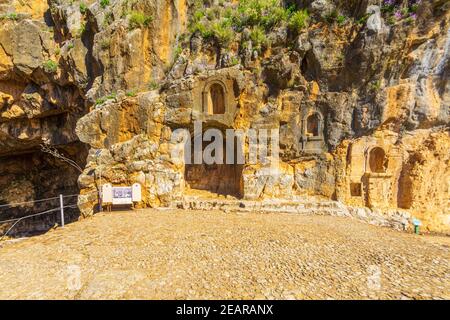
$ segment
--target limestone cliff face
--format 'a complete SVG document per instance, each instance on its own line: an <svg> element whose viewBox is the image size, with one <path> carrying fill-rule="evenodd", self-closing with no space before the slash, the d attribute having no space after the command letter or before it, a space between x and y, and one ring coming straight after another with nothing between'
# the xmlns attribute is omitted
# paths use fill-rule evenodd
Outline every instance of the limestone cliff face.
<svg viewBox="0 0 450 320"><path fill-rule="evenodd" d="M0 6L0 160L0 203L4 204L30 201L54 196L60 193L70 194L78 192L77 179L80 172L49 155L40 151L40 144L44 143L58 148L61 153L71 158L83 166L88 148L79 142L75 132L75 127L78 119L87 112L83 92L64 64L69 53L60 48L59 36L54 31L53 24L46 1L1 1ZM4 209L0 213L4 219L14 215L48 209L48 203L39 203Z"/></svg>
<svg viewBox="0 0 450 320"><path fill-rule="evenodd" d="M50 0L46 2L0 1L0 12L4 13L0 30L0 97L3 103L0 115L0 148L2 181L9 191L0 194L0 201L11 202L22 180L40 190L23 197L27 199L56 190L39 185L36 173L26 169L18 174L14 159L25 160L24 153L41 164L48 160L37 148L43 140L74 157L85 168L75 185L76 172L70 173L71 188L81 188L79 207L83 215L93 214L97 199L94 193L105 182L124 186L138 181L143 187L145 206L170 206L197 189L247 199L280 198L317 195L339 201L353 207L389 215L406 212L420 219L430 231L450 232L449 210L450 182L449 150L450 98L450 9L447 1L348 1L332 0L298 1L257 0L237 1L138 0L78 1ZM280 162L274 172L263 163L249 161L249 139L240 144L245 157L244 165L189 165L180 157L174 159L172 151L180 146L172 140L172 133L181 127L193 132L195 121L201 121L205 128L231 129L272 129L279 132ZM56 162L45 167L63 169ZM45 171L38 170L40 178L46 176ZM85 160L84 148L91 148Z"/></svg>

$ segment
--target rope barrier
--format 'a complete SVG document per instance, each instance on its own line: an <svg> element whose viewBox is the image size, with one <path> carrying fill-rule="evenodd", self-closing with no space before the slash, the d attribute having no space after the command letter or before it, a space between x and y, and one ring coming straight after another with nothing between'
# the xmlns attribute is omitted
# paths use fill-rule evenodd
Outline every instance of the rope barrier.
<svg viewBox="0 0 450 320"><path fill-rule="evenodd" d="M12 203L1 205L0 204L0 209L2 208L11 207L28 204L37 203L41 202L55 200L60 198L58 197L53 197L49 198L41 199L31 201L23 202ZM63 198L67 198L71 197L80 196L80 194L72 194L70 195L63 195ZM99 193L96 191L93 191L89 192L81 195L87 195L93 193Z"/></svg>
<svg viewBox="0 0 450 320"><path fill-rule="evenodd" d="M0 221L0 224L14 222L10 228L0 237L0 241L21 221L25 219L57 211L61 211L61 219L62 227L64 227L64 208L77 208L78 206L77 204L63 205L62 199L64 198L77 197L81 195L77 194L73 194L71 195L60 195L59 197L55 197L24 202L18 203L13 203L4 205L0 205L0 208L5 207L9 207L31 203L35 203L60 199L60 206L56 208L51 209L37 213L17 218ZM82 195L88 195L92 193L98 194L98 191L92 191Z"/></svg>
<svg viewBox="0 0 450 320"><path fill-rule="evenodd" d="M34 203L42 202L52 200L58 199L60 197L51 197L53 198L48 198L35 200L31 201L16 203L12 203L8 204L0 205L0 208L6 207L10 207L14 206L27 204Z"/></svg>
<svg viewBox="0 0 450 320"><path fill-rule="evenodd" d="M51 212L57 211L60 209L58 208L54 208L56 209L52 209L45 211L30 215L15 219L12 220L17 220L3 235L0 239L0 241L8 234L17 223L24 219L28 218L45 214ZM11 221L10 219L9 221Z"/></svg>

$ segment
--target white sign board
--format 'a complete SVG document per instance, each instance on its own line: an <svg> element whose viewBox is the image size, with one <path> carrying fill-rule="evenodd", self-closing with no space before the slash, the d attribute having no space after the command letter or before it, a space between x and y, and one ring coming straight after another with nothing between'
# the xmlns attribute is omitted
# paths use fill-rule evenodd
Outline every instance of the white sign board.
<svg viewBox="0 0 450 320"><path fill-rule="evenodd" d="M135 202L140 202L142 201L141 192L141 185L138 183L134 183L132 187L132 201Z"/></svg>
<svg viewBox="0 0 450 320"><path fill-rule="evenodd" d="M113 196L112 191L112 185L110 184L104 184L102 187L102 202L105 203L112 203Z"/></svg>
<svg viewBox="0 0 450 320"><path fill-rule="evenodd" d="M112 190L112 203L113 205L120 204L131 204L133 203L132 198L132 187L113 187Z"/></svg>

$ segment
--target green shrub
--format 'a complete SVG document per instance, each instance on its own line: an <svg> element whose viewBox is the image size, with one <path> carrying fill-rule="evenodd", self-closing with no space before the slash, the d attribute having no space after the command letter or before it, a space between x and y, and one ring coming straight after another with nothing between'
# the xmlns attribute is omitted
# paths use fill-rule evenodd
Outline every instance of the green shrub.
<svg viewBox="0 0 450 320"><path fill-rule="evenodd" d="M18 20L18 16L17 13L8 13L6 14L0 15L0 20L6 19L11 20L17 21Z"/></svg>
<svg viewBox="0 0 450 320"><path fill-rule="evenodd" d="M100 6L104 9L110 4L110 0L100 0Z"/></svg>
<svg viewBox="0 0 450 320"><path fill-rule="evenodd" d="M222 47L225 47L229 45L235 34L232 28L231 29L231 25L230 21L226 20L225 21L214 23L212 26L212 33Z"/></svg>
<svg viewBox="0 0 450 320"><path fill-rule="evenodd" d="M181 54L183 50L183 49L181 45L178 45L174 51L174 59L172 60L176 61Z"/></svg>
<svg viewBox="0 0 450 320"><path fill-rule="evenodd" d="M250 38L252 42L253 46L253 48L257 50L257 51L261 51L268 46L268 41L266 35L264 31L265 30L260 27L256 26L251 30L250 34Z"/></svg>
<svg viewBox="0 0 450 320"><path fill-rule="evenodd" d="M47 60L47 61L43 63L43 68L45 72L50 73L55 73L57 70L58 66L57 62L56 62L52 60Z"/></svg>
<svg viewBox="0 0 450 320"><path fill-rule="evenodd" d="M235 37L235 34L241 32L247 28L251 30L252 36L252 41L258 50L262 48L268 44L265 34L276 27L287 26L291 29L298 31L307 27L310 19L307 10L297 10L293 7L285 8L281 0L241 0L231 6L221 6L216 5L209 8L204 8L203 1L196 1L195 6L197 7L190 21L189 31L193 33L198 32L205 39L213 37L217 40L222 47L229 46Z"/></svg>
<svg viewBox="0 0 450 320"><path fill-rule="evenodd" d="M148 85L148 88L151 90L155 90L159 88L159 84L155 81L150 81Z"/></svg>
<svg viewBox="0 0 450 320"><path fill-rule="evenodd" d="M129 90L131 91L127 91L126 94L127 97L135 97L137 94L135 90Z"/></svg>
<svg viewBox="0 0 450 320"><path fill-rule="evenodd" d="M345 16L341 15L339 15L336 20L336 21L339 25L343 25L346 22L347 18Z"/></svg>
<svg viewBox="0 0 450 320"><path fill-rule="evenodd" d="M369 14L366 14L357 20L356 19L356 23L359 25L363 25L366 24L367 21L370 16Z"/></svg>
<svg viewBox="0 0 450 320"><path fill-rule="evenodd" d="M83 22L80 24L80 28L76 31L75 37L78 38L82 37L82 36L86 30L86 24L87 23Z"/></svg>
<svg viewBox="0 0 450 320"><path fill-rule="evenodd" d="M129 25L130 29L142 28L143 27L148 27L151 22L153 21L153 17L151 16L147 16L144 14L140 12L134 11L132 11L129 16Z"/></svg>
<svg viewBox="0 0 450 320"><path fill-rule="evenodd" d="M101 39L100 45L101 49L105 50L108 49L109 49L110 45L110 39L103 39L102 41Z"/></svg>
<svg viewBox="0 0 450 320"><path fill-rule="evenodd" d="M276 7L272 8L268 14L261 17L260 25L264 26L267 30L268 29L281 24L283 22L288 20L291 14L290 9L286 10L285 8L276 6Z"/></svg>
<svg viewBox="0 0 450 320"><path fill-rule="evenodd" d="M310 18L308 13L307 10L301 10L294 12L290 17L289 21L289 25L290 29L297 32L307 27L309 23Z"/></svg>
<svg viewBox="0 0 450 320"><path fill-rule="evenodd" d="M102 25L103 23L103 27L106 28L114 21L114 16L112 12L108 12L105 16Z"/></svg>
<svg viewBox="0 0 450 320"><path fill-rule="evenodd" d="M100 97L102 98L97 98L95 104L96 105L100 105L106 102L107 101L106 97Z"/></svg>
<svg viewBox="0 0 450 320"><path fill-rule="evenodd" d="M195 12L193 16L193 20L197 22L201 20L205 15L205 11L203 10L199 10L195 11Z"/></svg>
<svg viewBox="0 0 450 320"><path fill-rule="evenodd" d="M189 29L191 33L196 33L196 32L200 33L202 37L206 39L212 37L214 33L213 32L209 26L208 26L204 23L200 21L194 23Z"/></svg>
<svg viewBox="0 0 450 320"><path fill-rule="evenodd" d="M232 57L231 60L231 65L234 66L240 63L240 59L237 57Z"/></svg>
<svg viewBox="0 0 450 320"><path fill-rule="evenodd" d="M104 103L109 100L115 100L117 95L115 92L114 92L107 95L96 99L95 105L100 105Z"/></svg>
<svg viewBox="0 0 450 320"><path fill-rule="evenodd" d="M116 99L117 94L114 92L111 93L105 97L108 99Z"/></svg>
<svg viewBox="0 0 450 320"><path fill-rule="evenodd" d="M88 8L86 4L83 2L81 2L79 6L79 9L81 14L85 14L86 13Z"/></svg>

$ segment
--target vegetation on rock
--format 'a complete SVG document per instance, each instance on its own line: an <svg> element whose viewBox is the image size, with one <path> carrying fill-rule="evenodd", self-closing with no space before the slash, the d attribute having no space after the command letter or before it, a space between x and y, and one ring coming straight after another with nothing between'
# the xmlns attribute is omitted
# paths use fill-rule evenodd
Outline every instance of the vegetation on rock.
<svg viewBox="0 0 450 320"><path fill-rule="evenodd" d="M232 41L236 39L236 34L242 32L248 28L251 33L251 39L255 48L259 50L263 47L269 45L265 34L276 27L284 26L289 28L293 31L298 32L307 27L309 22L309 15L306 9L298 9L294 6L284 7L282 1L278 0L243 0L235 4L231 2L222 2L221 4L205 8L201 5L197 5L202 8L197 9L193 15L189 29L193 33L199 32L203 38L215 38L222 47L228 47Z"/></svg>
<svg viewBox="0 0 450 320"><path fill-rule="evenodd" d="M100 6L104 9L110 4L110 0L100 0Z"/></svg>
<svg viewBox="0 0 450 320"><path fill-rule="evenodd" d="M141 12L136 11L132 11L129 15L129 28L132 29L140 28L144 27L148 27L151 22L153 21L153 17L152 16L148 16Z"/></svg>
<svg viewBox="0 0 450 320"><path fill-rule="evenodd" d="M48 61L44 62L43 67L44 71L48 73L55 73L57 70L58 66L57 62L56 62L52 60L46 60Z"/></svg>

